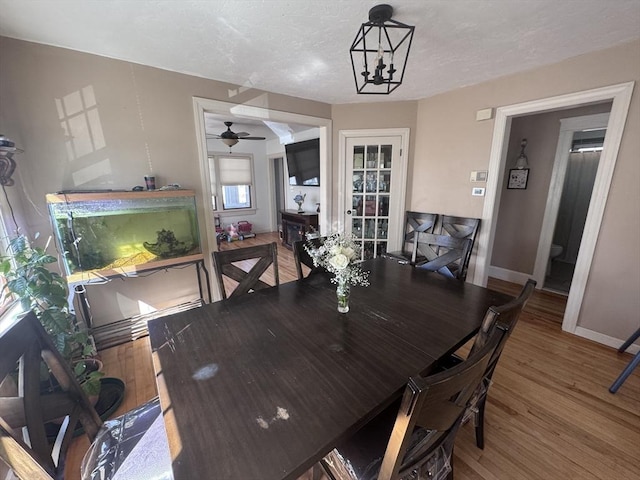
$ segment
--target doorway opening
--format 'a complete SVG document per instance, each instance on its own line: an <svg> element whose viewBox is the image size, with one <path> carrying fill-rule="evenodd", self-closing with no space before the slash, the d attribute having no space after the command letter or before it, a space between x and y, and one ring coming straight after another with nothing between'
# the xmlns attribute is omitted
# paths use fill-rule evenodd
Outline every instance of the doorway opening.
<svg viewBox="0 0 640 480"><path fill-rule="evenodd" d="M634 82L629 82L605 87L502 107L496 110L487 185L487 196L484 204L482 220L487 227L481 230L478 241L479 246L474 277L474 284L486 286L493 251L500 200L502 192L501 186L507 162L508 143L512 119L520 116L612 101L612 106L599 166L573 279L562 326L563 330L581 335L584 329L578 327L578 319L584 296L594 253L610 187L632 95ZM550 229L556 224L552 222Z"/></svg>
<svg viewBox="0 0 640 480"><path fill-rule="evenodd" d="M332 121L327 118L316 117L274 110L267 108L232 103L198 97L193 97L193 109L197 143L200 160L201 184L202 195L199 215L203 215L204 221L204 231L201 239L205 256L205 263L209 271L214 271L211 253L217 248L216 244L213 206L211 201L210 194L212 182L208 164L208 148L204 117L206 112L222 115L227 119L239 118L286 123L291 123L313 127L318 127L320 143L320 175L322 179L332 179L332 167L330 159L332 149L331 132ZM320 228L325 231L329 231L331 207L332 209L331 181L322 181L320 188L320 202L326 206L319 215ZM265 211L272 212L273 199L271 194ZM272 179L267 179L271 189ZM270 169L269 176L273 173Z"/></svg>
<svg viewBox="0 0 640 480"><path fill-rule="evenodd" d="M282 212L285 208L284 171L284 157L277 155L270 158L271 165L273 173L273 190L274 194L273 209L272 215L275 220L276 231L280 232L280 238L282 238Z"/></svg>
<svg viewBox="0 0 640 480"><path fill-rule="evenodd" d="M576 131L573 135L571 150L566 154L568 156L564 181L544 279L543 288L568 295L574 273L593 188L595 181L605 135L606 129Z"/></svg>

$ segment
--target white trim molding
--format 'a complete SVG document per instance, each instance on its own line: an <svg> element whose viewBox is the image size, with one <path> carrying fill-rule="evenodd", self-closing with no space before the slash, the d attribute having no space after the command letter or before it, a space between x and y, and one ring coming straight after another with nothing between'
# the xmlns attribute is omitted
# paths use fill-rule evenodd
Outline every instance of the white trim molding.
<svg viewBox="0 0 640 480"><path fill-rule="evenodd" d="M489 276L497 279L502 280L520 285L524 285L533 275L506 269L499 267L493 266L489 266Z"/></svg>
<svg viewBox="0 0 640 480"><path fill-rule="evenodd" d="M476 267L473 283L486 286L494 241L503 179L512 118L525 115L580 106L609 101L613 101L596 180L594 187L582 241L563 322L563 330L575 333L581 306L608 194L634 86L634 81L615 85L497 108L491 149L488 179L482 221L488 228L481 229L478 240L478 253L476 259Z"/></svg>
<svg viewBox="0 0 640 480"><path fill-rule="evenodd" d="M616 350L620 348L625 341L591 330L579 326L578 325L573 333L576 335L616 349ZM632 344L626 350L626 352L634 355L640 351L640 345Z"/></svg>

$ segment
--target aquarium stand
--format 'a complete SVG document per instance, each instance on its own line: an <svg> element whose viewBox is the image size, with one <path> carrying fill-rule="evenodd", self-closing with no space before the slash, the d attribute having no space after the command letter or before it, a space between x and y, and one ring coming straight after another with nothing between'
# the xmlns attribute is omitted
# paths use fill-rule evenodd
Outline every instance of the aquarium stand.
<svg viewBox="0 0 640 480"><path fill-rule="evenodd" d="M92 322L85 286L103 284L113 278L136 278L141 272L146 274L167 269L191 265L195 265L200 299L204 303L206 290L206 297L211 304L212 298L209 274L204 262L204 254L198 254L170 259L162 259L144 264L97 271L70 274L66 279L69 289L69 305L75 314L74 299L76 295L80 303L82 316L88 328L92 328ZM205 283L201 280L203 275Z"/></svg>
<svg viewBox="0 0 640 480"><path fill-rule="evenodd" d="M64 261L62 265L70 292L69 301L70 308L74 310L74 297L79 299L79 310L88 326L93 326L85 286L108 283L110 279L141 276L140 271L148 275L152 272L185 266L194 265L196 269L200 302L211 301L209 274L205 267L198 224L195 194L193 190L176 189L163 191L102 191L65 192L47 195L46 199L59 252L64 252ZM206 281L206 297L204 292L203 273ZM171 288L167 285L167 295L171 295Z"/></svg>

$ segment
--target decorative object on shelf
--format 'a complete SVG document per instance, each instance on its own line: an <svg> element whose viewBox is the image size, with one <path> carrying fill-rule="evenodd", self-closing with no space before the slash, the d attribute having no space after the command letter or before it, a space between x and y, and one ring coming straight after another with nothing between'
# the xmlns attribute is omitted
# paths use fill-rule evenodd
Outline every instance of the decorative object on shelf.
<svg viewBox="0 0 640 480"><path fill-rule="evenodd" d="M525 168L526 169L510 169L507 188L510 189L525 189L527 188L529 169Z"/></svg>
<svg viewBox="0 0 640 480"><path fill-rule="evenodd" d="M306 197L306 193L304 194L300 193L293 198L294 202L298 205L298 209L297 212L300 213L304 213L302 206Z"/></svg>
<svg viewBox="0 0 640 480"><path fill-rule="evenodd" d="M363 271L358 264L361 260L360 255L361 250L360 246L353 236L342 233L331 233L319 247L310 241L305 244L305 249L313 260L314 266L323 268L334 275L331 282L337 285L336 291L339 313L348 313L349 307L350 287L358 285L363 286L369 286L368 272Z"/></svg>
<svg viewBox="0 0 640 480"><path fill-rule="evenodd" d="M415 27L392 20L393 8L389 5L383 4L372 7L369 12L369 21L362 24L350 48L350 54L355 83L358 94L389 94L397 88L402 83Z"/></svg>
<svg viewBox="0 0 640 480"><path fill-rule="evenodd" d="M527 139L523 138L521 142L521 150L519 155L517 159L516 158L515 168L518 169L528 169L529 165L528 162L528 158L526 154L524 152L527 145Z"/></svg>
<svg viewBox="0 0 640 480"><path fill-rule="evenodd" d="M146 188L146 189L151 191L156 189L156 181L155 176L151 175L145 175L144 177Z"/></svg>
<svg viewBox="0 0 640 480"><path fill-rule="evenodd" d="M16 166L15 160L13 158L14 153L20 153L23 151L16 148L15 143L5 136L0 134L0 185L5 186L12 186L15 182L11 177L15 170Z"/></svg>
<svg viewBox="0 0 640 480"><path fill-rule="evenodd" d="M320 203L316 203L316 213L320 213Z"/></svg>
<svg viewBox="0 0 640 480"><path fill-rule="evenodd" d="M143 242L144 248L155 255L164 258L171 258L181 256L185 254L195 246L186 242L177 240L173 231L163 229L157 232L157 242L153 244L147 242Z"/></svg>

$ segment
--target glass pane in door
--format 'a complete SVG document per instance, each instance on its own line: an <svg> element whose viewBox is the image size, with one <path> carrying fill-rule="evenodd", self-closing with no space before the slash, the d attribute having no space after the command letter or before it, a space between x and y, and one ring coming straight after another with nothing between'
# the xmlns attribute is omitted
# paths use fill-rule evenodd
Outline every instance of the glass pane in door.
<svg viewBox="0 0 640 480"><path fill-rule="evenodd" d="M385 144L353 145L351 168L352 172L351 205L351 233L361 242L363 259L373 258L386 252L389 235L389 223L390 199L392 180L392 160L393 146Z"/></svg>

